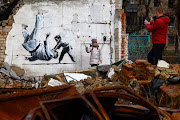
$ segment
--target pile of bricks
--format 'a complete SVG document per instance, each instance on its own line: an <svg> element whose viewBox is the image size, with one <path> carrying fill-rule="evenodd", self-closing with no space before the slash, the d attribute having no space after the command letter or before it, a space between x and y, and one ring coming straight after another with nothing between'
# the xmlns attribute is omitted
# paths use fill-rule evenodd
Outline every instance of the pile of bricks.
<svg viewBox="0 0 180 120"><path fill-rule="evenodd" d="M151 83L149 82L154 78L155 72L154 66L153 66L145 60L136 60L134 63L130 64L123 64L120 73L119 71L119 76L122 81L125 85L128 85L133 79L137 79L140 84L142 83L143 84Z"/></svg>

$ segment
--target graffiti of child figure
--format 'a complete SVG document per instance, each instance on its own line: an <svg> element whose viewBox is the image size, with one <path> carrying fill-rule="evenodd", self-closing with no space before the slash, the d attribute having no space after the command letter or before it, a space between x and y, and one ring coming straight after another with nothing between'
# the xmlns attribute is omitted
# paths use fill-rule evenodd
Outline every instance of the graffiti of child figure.
<svg viewBox="0 0 180 120"><path fill-rule="evenodd" d="M30 36L26 28L29 26L23 24L23 26L22 24L23 29L22 33L24 38L24 43L22 45L31 55L31 57L26 57L26 59L30 61L34 61L39 59L40 60L47 60L47 61L52 59L53 58L57 58L58 56L58 52L49 48L48 38L49 38L50 33L46 34L46 38L44 42L44 44L40 43L40 37L39 39L41 32L41 31L43 28L43 18L45 17L42 15L48 11L39 10L37 15L36 16L35 28L34 29Z"/></svg>
<svg viewBox="0 0 180 120"><path fill-rule="evenodd" d="M69 43L63 40L62 40L60 35L57 35L53 38L55 39L57 43L53 50L56 51L56 50L61 48L62 46L63 48L60 55L59 60L59 62L60 64L65 54L67 53L73 62L77 62L73 59L75 58L72 56L72 48L70 44L69 46Z"/></svg>

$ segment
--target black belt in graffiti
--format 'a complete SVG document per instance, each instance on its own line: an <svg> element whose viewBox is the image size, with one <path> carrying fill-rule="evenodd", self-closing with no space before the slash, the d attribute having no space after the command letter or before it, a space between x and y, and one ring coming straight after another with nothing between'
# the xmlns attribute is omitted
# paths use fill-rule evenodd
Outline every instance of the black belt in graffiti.
<svg viewBox="0 0 180 120"><path fill-rule="evenodd" d="M34 53L40 46L40 43L33 51L29 51L30 53Z"/></svg>

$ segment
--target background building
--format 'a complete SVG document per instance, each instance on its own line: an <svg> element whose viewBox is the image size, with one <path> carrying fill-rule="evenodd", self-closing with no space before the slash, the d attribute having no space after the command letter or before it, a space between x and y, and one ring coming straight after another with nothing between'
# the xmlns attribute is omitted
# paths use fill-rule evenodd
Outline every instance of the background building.
<svg viewBox="0 0 180 120"><path fill-rule="evenodd" d="M133 33L133 32L141 30L145 28L144 23L145 16L146 17L151 17L155 16L155 7L159 6L159 5L163 7L164 11L165 14L169 16L170 20L170 23L168 28L167 37L167 43L166 50L164 55L164 59L168 61L168 62L172 62L176 63L180 60L178 56L180 55L180 47L179 36L178 32L180 24L179 20L180 8L180 1L178 0L123 0L123 7L127 16L127 33Z"/></svg>

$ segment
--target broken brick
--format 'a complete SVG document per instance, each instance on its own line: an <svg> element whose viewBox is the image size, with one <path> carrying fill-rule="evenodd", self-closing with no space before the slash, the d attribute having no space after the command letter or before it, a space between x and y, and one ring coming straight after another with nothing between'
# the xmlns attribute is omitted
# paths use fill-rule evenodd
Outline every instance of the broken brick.
<svg viewBox="0 0 180 120"><path fill-rule="evenodd" d="M179 103L180 97L180 84L174 84L170 85L167 85L169 86L164 85L160 87L161 91L161 94L159 96L160 103L163 105L167 105L167 107L178 108L180 108L180 101Z"/></svg>

